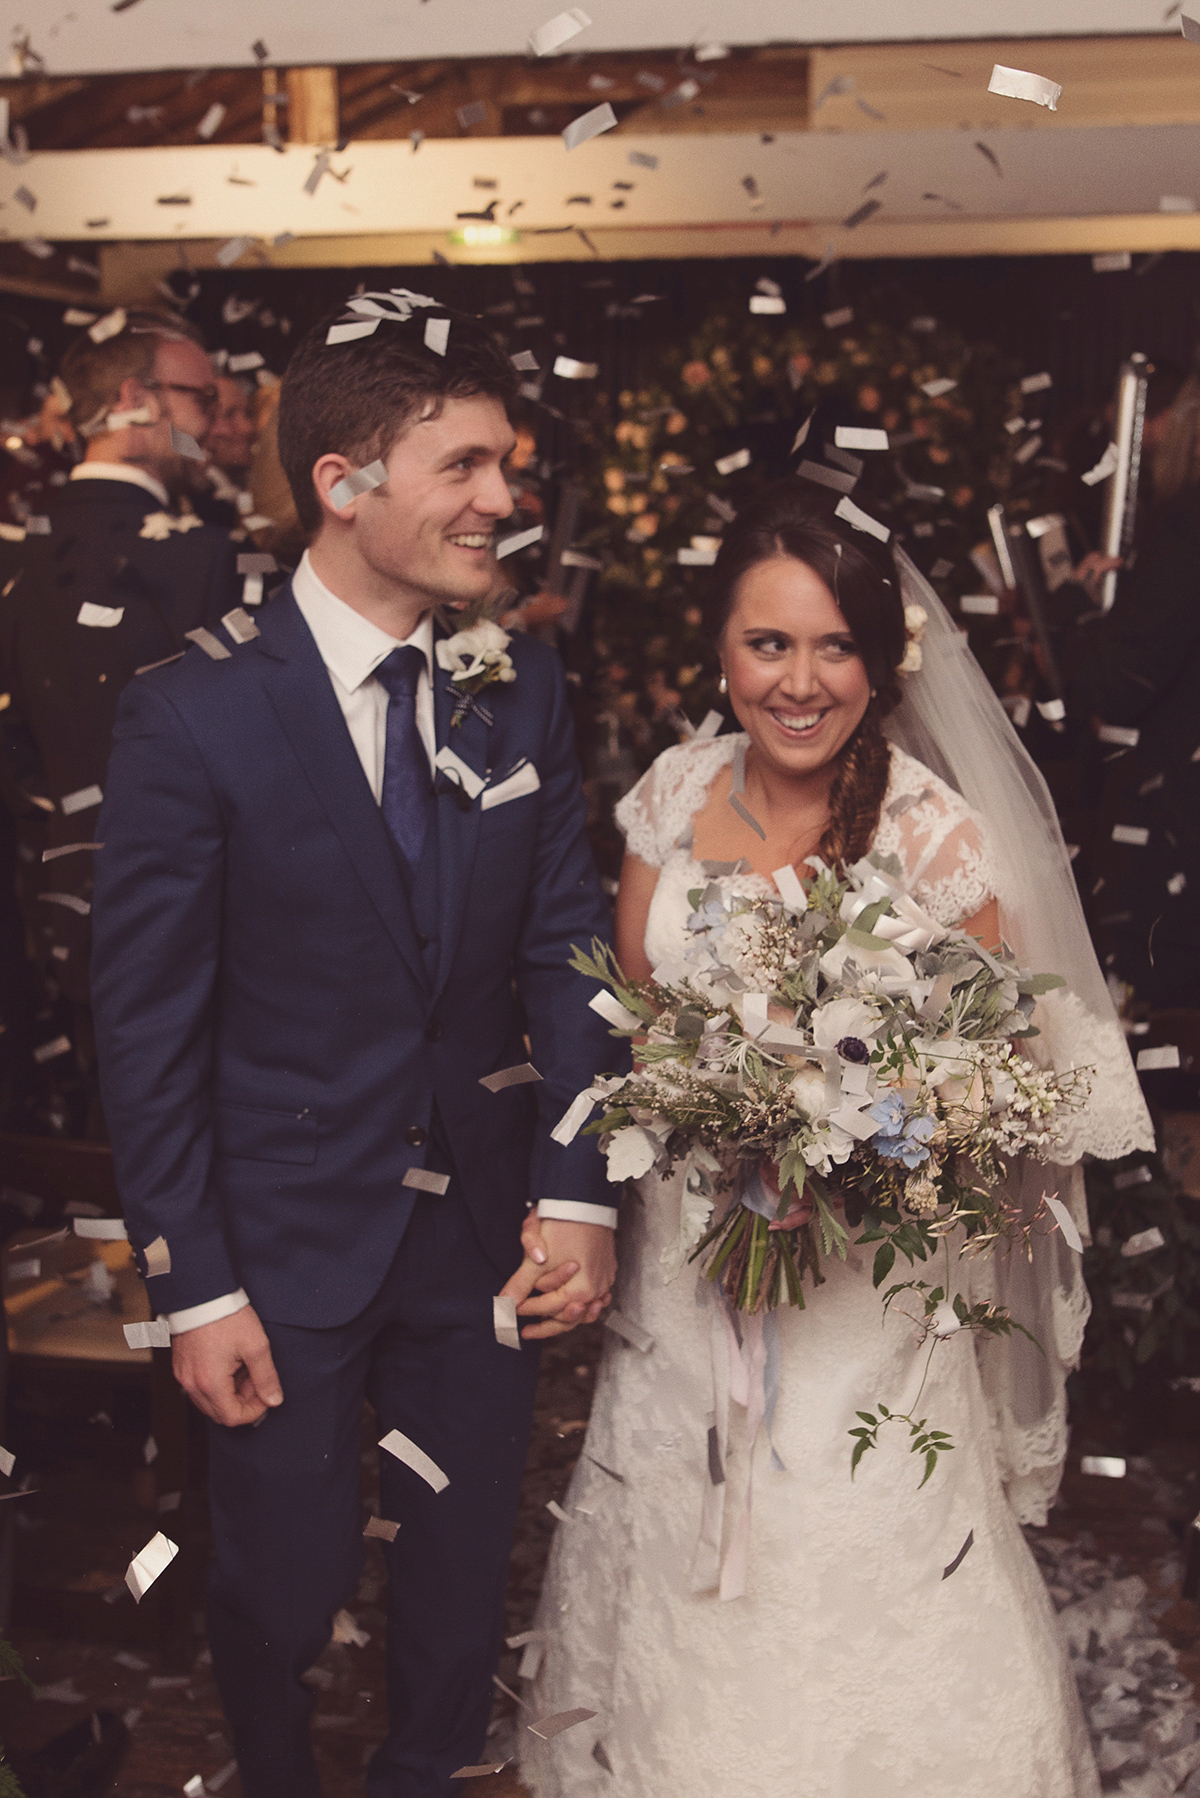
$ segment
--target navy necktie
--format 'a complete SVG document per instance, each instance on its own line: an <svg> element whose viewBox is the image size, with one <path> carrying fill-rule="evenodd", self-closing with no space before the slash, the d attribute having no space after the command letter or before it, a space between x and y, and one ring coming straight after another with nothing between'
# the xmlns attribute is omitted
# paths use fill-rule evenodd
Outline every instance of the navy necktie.
<svg viewBox="0 0 1200 1798"><path fill-rule="evenodd" d="M410 868L415 871L421 855L432 798L432 782L429 761L416 721L416 697L420 675L425 667L425 656L416 646L408 645L395 648L373 672L389 694L381 807L386 824Z"/></svg>

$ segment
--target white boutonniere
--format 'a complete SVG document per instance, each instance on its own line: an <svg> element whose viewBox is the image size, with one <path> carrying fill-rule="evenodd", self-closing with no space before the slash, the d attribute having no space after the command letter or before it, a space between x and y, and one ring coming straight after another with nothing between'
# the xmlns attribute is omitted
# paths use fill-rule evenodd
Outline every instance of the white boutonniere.
<svg viewBox="0 0 1200 1798"><path fill-rule="evenodd" d="M438 665L449 673L456 704L452 725L458 725L467 712L476 708L473 704L476 695L489 685L513 683L517 676L511 658L506 652L510 637L500 626L489 620L485 620L437 642L435 650Z"/></svg>

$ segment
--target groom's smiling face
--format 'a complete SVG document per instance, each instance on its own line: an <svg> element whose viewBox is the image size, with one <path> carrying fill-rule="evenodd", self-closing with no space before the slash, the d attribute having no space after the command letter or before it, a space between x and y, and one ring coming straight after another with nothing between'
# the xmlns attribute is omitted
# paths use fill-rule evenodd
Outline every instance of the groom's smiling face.
<svg viewBox="0 0 1200 1798"><path fill-rule="evenodd" d="M505 466L517 440L502 403L494 397L446 398L437 414L419 417L403 434L387 457L388 483L354 502L354 524L357 550L377 576L425 602L461 607L487 596L497 583L495 545L499 524L513 513Z"/></svg>

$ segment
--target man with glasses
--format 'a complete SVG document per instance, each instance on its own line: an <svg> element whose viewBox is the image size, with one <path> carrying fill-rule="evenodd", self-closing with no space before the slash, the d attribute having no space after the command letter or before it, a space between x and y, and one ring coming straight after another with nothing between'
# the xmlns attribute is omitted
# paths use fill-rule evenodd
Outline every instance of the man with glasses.
<svg viewBox="0 0 1200 1798"><path fill-rule="evenodd" d="M220 633L220 620L240 601L235 552L227 533L178 508L173 497L184 490L190 443L205 437L219 398L210 360L190 326L151 312L109 314L99 343L85 330L65 355L59 375L70 397L69 421L85 453L20 543L7 542L0 577L0 692L9 697L0 717L0 751L6 762L3 790L15 794L22 843L20 891L52 1019L45 1032L47 1045L69 1038L69 1045L43 1062L68 1131L104 1134L95 1085L88 974L94 826L103 793L117 698L137 671L181 654L197 627Z"/></svg>

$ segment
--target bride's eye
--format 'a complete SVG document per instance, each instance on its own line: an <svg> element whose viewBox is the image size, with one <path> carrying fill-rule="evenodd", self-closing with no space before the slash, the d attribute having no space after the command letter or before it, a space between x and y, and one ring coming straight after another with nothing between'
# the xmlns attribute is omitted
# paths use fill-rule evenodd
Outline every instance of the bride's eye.
<svg viewBox="0 0 1200 1798"><path fill-rule="evenodd" d="M838 659L844 659L857 656L857 647L852 636L828 638L823 646L824 651Z"/></svg>
<svg viewBox="0 0 1200 1798"><path fill-rule="evenodd" d="M755 652L773 655L785 652L787 648L787 640L781 635L772 633L746 639L747 647Z"/></svg>

